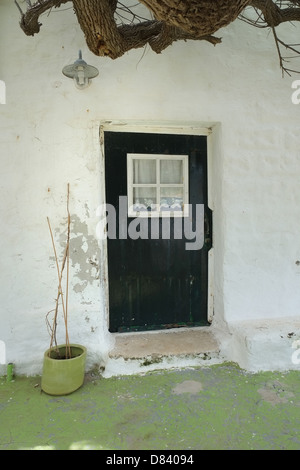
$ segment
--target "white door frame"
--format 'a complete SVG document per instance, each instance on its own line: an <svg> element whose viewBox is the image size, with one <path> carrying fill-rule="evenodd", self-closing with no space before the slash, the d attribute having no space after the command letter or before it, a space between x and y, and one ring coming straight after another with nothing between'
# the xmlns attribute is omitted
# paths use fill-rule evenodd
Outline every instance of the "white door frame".
<svg viewBox="0 0 300 470"><path fill-rule="evenodd" d="M221 156L221 127L219 123L189 122L169 122L147 121L112 121L105 120L95 123L95 128L98 148L99 150L99 136L100 138L100 197L103 204L106 202L105 189L105 166L104 143L104 134L106 131L115 132L130 132L147 133L189 135L207 136L207 162L208 172L207 176L208 186L208 206L213 212L213 227L217 226L214 213L216 197L221 199L221 191L220 184L214 180L219 167L219 163ZM215 230L213 230L213 248L209 251L208 268L208 320L211 324L214 316L215 302L215 243L219 237L215 237ZM105 239L101 245L101 255L100 264L103 274L102 296L104 305L103 306L105 313L105 319L108 329L109 319L109 301L108 282L106 282L108 275L107 240ZM222 274L218 270L221 283L222 281ZM218 184L218 192L213 190ZM218 303L222 306L223 301L221 299ZM221 262L217 264L221 267Z"/></svg>

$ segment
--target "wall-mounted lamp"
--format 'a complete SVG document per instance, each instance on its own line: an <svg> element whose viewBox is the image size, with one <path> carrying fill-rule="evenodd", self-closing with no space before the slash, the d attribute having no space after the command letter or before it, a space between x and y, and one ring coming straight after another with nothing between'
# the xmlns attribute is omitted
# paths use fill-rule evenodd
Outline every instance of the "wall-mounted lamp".
<svg viewBox="0 0 300 470"><path fill-rule="evenodd" d="M98 76L99 72L97 68L87 64L82 58L82 53L80 49L79 53L79 57L73 64L65 66L62 71L63 74L68 77L73 79L77 88L82 89L87 88L90 84L92 79Z"/></svg>

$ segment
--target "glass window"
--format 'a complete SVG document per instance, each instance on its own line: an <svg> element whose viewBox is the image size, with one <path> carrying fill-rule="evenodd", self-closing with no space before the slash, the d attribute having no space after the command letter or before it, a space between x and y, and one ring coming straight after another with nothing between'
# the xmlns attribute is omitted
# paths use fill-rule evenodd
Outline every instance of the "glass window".
<svg viewBox="0 0 300 470"><path fill-rule="evenodd" d="M139 159L133 159L132 164L133 162L133 184L149 184L151 183L156 184L156 160L150 159L143 159L137 158Z"/></svg>
<svg viewBox="0 0 300 470"><path fill-rule="evenodd" d="M128 217L169 216L186 216L188 207L188 155L183 155L127 154L128 209Z"/></svg>
<svg viewBox="0 0 300 470"><path fill-rule="evenodd" d="M133 189L133 209L136 211L147 211L156 210L156 206L157 202L156 197L156 188L146 187L136 187L134 188Z"/></svg>
<svg viewBox="0 0 300 470"><path fill-rule="evenodd" d="M182 184L183 182L183 164L182 160L173 160L169 159L171 160L161 160L160 163L160 181L162 184L167 183L173 183Z"/></svg>
<svg viewBox="0 0 300 470"><path fill-rule="evenodd" d="M160 192L160 210L179 211L183 211L184 202L183 193L183 188L179 187L161 187Z"/></svg>

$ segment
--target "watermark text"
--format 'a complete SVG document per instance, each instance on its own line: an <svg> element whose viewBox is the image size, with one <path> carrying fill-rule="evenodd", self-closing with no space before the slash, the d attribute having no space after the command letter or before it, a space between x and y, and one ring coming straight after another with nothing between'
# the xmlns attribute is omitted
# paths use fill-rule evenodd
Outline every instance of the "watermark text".
<svg viewBox="0 0 300 470"><path fill-rule="evenodd" d="M0 365L2 365L6 364L6 349L5 342L1 340L0 341Z"/></svg>
<svg viewBox="0 0 300 470"><path fill-rule="evenodd" d="M112 204L103 204L98 207L97 214L100 218L96 231L98 239L114 239L125 240L129 238L130 240L144 239L159 240L157 239L168 240L172 239L179 240L185 240L185 250L199 250L203 247L204 241L204 204L188 205L187 217L175 217L171 215L162 217L152 217L150 213L148 217L144 217L128 218L128 203L127 196L120 196L119 199L118 211Z"/></svg>
<svg viewBox="0 0 300 470"><path fill-rule="evenodd" d="M292 348L296 350L292 353L291 359L293 364L295 365L299 365L300 363L300 340L297 340L292 343Z"/></svg>
<svg viewBox="0 0 300 470"><path fill-rule="evenodd" d="M2 80L0 80L0 104L6 104L6 86L4 81Z"/></svg>
<svg viewBox="0 0 300 470"><path fill-rule="evenodd" d="M292 84L292 88L296 90L292 93L291 99L293 104L297 105L300 104L300 80L294 80Z"/></svg>

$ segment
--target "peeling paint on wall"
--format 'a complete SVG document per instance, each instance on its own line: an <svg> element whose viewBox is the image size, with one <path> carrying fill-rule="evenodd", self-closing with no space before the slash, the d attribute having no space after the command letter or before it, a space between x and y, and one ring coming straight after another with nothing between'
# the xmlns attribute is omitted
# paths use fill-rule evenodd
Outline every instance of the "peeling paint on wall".
<svg viewBox="0 0 300 470"><path fill-rule="evenodd" d="M89 284L94 284L95 281L99 281L100 277L99 262L99 246L96 238L88 233L88 226L86 222L81 220L77 215L71 214L71 228L70 251L70 264L74 270L73 278L76 278L77 282L73 286L74 293L83 293ZM66 234L61 232L59 242L62 247L64 247Z"/></svg>

